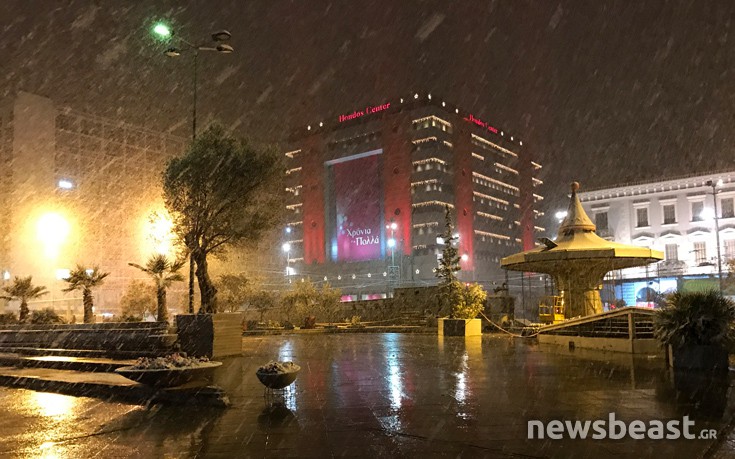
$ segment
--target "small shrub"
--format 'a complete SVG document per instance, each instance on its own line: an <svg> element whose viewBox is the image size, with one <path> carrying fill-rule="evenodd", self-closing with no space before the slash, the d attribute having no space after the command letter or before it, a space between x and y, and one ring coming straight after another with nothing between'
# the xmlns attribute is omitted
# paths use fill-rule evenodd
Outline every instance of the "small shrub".
<svg viewBox="0 0 735 459"><path fill-rule="evenodd" d="M142 317L156 313L156 290L154 286L139 280L135 280L130 283L120 301L121 311L123 317Z"/></svg>
<svg viewBox="0 0 735 459"><path fill-rule="evenodd" d="M460 319L474 319L484 308L486 297L486 293L479 284L475 284L465 285L460 282L455 280L440 287L441 297L450 304L450 317Z"/></svg>
<svg viewBox="0 0 735 459"><path fill-rule="evenodd" d="M30 322L32 324L61 324L66 323L64 319L57 314L54 310L48 308L37 311L31 311Z"/></svg>
<svg viewBox="0 0 735 459"><path fill-rule="evenodd" d="M0 325L9 325L18 324L19 322L15 314L11 312L6 313L0 314Z"/></svg>
<svg viewBox="0 0 735 459"><path fill-rule="evenodd" d="M717 291L712 290L707 292L677 292L669 296L665 307L659 310L654 321L654 335L665 345L670 345L675 348L687 345L719 345L726 346L733 341L733 332L732 325L735 320L735 303L729 299L724 297Z"/></svg>
<svg viewBox="0 0 735 459"><path fill-rule="evenodd" d="M316 317L314 316L306 316L304 320L304 329L312 329L316 328Z"/></svg>

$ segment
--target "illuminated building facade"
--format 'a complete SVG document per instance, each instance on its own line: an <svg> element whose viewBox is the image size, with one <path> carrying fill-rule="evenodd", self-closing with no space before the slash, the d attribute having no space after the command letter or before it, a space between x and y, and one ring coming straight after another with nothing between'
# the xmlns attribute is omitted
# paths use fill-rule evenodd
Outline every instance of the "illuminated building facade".
<svg viewBox="0 0 735 459"><path fill-rule="evenodd" d="M535 221L542 215L535 207L543 199L536 189L543 183L537 177L541 165L533 161L528 148L521 139L486 121L482 116L451 105L430 94L412 94L405 97L366 106L302 128L294 132L286 152L288 166L286 173L289 218L285 233L288 250L288 274L296 278L308 277L340 287L349 299L377 297L386 294L392 286L435 284L434 270L444 245L436 238L444 231L445 207L451 208L461 258L461 280L481 282L489 287L503 282L504 274L499 267L500 257L534 246L534 232L543 230Z"/></svg>
<svg viewBox="0 0 735 459"><path fill-rule="evenodd" d="M96 265L110 274L103 286L95 291L97 312L117 307L122 293L133 277L143 278L128 262L142 263L154 252L171 252L171 243L160 191L160 176L167 160L185 149L187 140L123 123L58 107L48 98L21 92L0 106L0 256L1 282L8 283L13 276L33 276L35 285L45 285L50 292L30 308L51 307L62 312L72 311L72 307L81 307L78 293L61 293L64 283L61 279L78 263L89 268Z"/></svg>
<svg viewBox="0 0 735 459"><path fill-rule="evenodd" d="M648 247L664 252L665 260L645 268L630 268L617 273L609 279L609 284L614 286L614 294L607 299L623 299L627 305L652 306L652 293L665 293L677 290L701 290L719 288L719 264L726 278L728 270L728 261L735 259L735 171L723 171L707 174L698 174L590 190L578 194L585 210L596 225L598 235L617 242Z"/></svg>

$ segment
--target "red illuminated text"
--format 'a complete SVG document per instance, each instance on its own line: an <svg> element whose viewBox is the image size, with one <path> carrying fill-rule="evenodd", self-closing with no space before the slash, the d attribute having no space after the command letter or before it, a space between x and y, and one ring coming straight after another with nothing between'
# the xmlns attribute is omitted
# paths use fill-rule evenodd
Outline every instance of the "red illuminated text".
<svg viewBox="0 0 735 459"><path fill-rule="evenodd" d="M363 110L355 111L349 114L339 115L338 119L339 123L359 118L366 115L372 114L386 110L390 107L390 103L388 103L375 106L368 106Z"/></svg>
<svg viewBox="0 0 735 459"><path fill-rule="evenodd" d="M489 131L495 134L499 133L498 132L498 129L492 126L488 123L482 120L475 117L471 114L466 118L463 118L467 121L477 125L488 130Z"/></svg>

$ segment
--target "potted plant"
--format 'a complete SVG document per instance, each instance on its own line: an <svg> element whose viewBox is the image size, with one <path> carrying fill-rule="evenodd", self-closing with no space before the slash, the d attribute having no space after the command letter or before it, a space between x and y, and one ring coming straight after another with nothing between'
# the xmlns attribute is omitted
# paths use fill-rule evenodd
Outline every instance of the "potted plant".
<svg viewBox="0 0 735 459"><path fill-rule="evenodd" d="M461 270L460 259L457 247L458 236L454 234L450 210L448 205L445 210L445 230L439 238L444 246L438 267L435 272L439 282L438 290L439 310L444 311L449 310L449 317L437 319L438 334L448 336L472 336L481 335L481 320L475 318L483 308L487 293L478 284L464 285L457 278L455 273Z"/></svg>
<svg viewBox="0 0 735 459"><path fill-rule="evenodd" d="M476 318L480 311L484 308L484 304L486 297L486 293L479 284L474 284L465 285L456 280L451 283L440 288L440 298L449 305L450 311L449 318L438 318L438 333L445 336L477 336L481 335L481 319Z"/></svg>
<svg viewBox="0 0 735 459"><path fill-rule="evenodd" d="M735 320L735 303L715 290L705 292L676 292L668 297L665 307L659 310L654 321L654 334L667 349L668 362L674 369L701 370L724 372L728 371L728 346L734 338L732 325Z"/></svg>

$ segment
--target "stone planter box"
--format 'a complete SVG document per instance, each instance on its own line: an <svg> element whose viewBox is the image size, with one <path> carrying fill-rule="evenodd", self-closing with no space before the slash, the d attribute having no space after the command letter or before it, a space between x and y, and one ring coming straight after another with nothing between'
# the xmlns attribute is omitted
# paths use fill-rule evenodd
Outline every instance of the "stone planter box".
<svg viewBox="0 0 735 459"><path fill-rule="evenodd" d="M154 387L174 387L186 384L194 380L198 380L211 381L213 376L213 370L223 364L220 362L206 362L194 366L164 369L137 369L133 366L127 366L116 369L116 373L130 380Z"/></svg>
<svg viewBox="0 0 735 459"><path fill-rule="evenodd" d="M438 318L438 334L445 336L481 336L482 332L482 328L481 319L460 319Z"/></svg>
<svg viewBox="0 0 735 459"><path fill-rule="evenodd" d="M676 370L699 370L717 372L727 372L729 368L729 356L726 348L718 346L702 345L694 345L676 348L668 347L668 354L667 356L668 364Z"/></svg>
<svg viewBox="0 0 735 459"><path fill-rule="evenodd" d="M215 358L242 354L242 313L219 313L217 314L188 314L176 316L176 324L179 344L181 350L191 356Z"/></svg>

